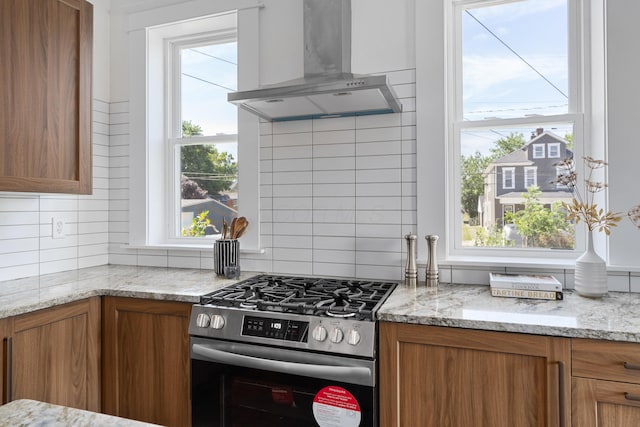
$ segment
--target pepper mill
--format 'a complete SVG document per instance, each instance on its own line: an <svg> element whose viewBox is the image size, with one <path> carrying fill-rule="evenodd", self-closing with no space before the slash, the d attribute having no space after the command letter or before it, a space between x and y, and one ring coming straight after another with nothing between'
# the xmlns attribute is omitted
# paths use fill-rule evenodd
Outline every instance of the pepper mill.
<svg viewBox="0 0 640 427"><path fill-rule="evenodd" d="M404 281L406 286L411 287L416 287L418 283L418 272L416 262L416 247L417 235L408 234L404 236L407 243L407 258L405 272L405 277Z"/></svg>
<svg viewBox="0 0 640 427"><path fill-rule="evenodd" d="M425 287L437 287L439 282L439 274L437 262L437 253L436 251L437 241L439 237L438 235L426 235L425 238L427 241L428 255L426 269Z"/></svg>

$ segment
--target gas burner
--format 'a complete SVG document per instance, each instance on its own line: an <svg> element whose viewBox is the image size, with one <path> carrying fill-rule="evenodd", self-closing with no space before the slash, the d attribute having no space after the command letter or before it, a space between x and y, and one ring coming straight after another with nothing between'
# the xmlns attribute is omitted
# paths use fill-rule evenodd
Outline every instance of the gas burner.
<svg viewBox="0 0 640 427"><path fill-rule="evenodd" d="M318 316L347 317L359 320L375 320L375 312L395 287L397 283L327 278L259 275L201 297L201 304L225 307L234 307L264 311L291 313Z"/></svg>

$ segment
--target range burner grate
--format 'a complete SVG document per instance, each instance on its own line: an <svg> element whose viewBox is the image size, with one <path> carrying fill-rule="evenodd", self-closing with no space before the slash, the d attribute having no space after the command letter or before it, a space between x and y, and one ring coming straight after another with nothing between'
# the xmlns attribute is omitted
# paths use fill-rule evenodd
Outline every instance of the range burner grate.
<svg viewBox="0 0 640 427"><path fill-rule="evenodd" d="M375 320L375 312L393 290L398 283L359 280L307 277L298 277L271 275L258 275L201 297L201 304L206 304L225 307L235 307L262 311L281 312L321 316L346 317L361 320Z"/></svg>

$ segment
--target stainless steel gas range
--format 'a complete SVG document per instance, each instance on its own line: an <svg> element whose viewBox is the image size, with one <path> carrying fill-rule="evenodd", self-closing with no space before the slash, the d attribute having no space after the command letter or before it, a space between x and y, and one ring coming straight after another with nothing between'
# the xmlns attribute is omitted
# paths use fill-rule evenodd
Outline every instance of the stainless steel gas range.
<svg viewBox="0 0 640 427"><path fill-rule="evenodd" d="M191 336L192 418L193 426L299 426L342 427L377 426L377 331L376 312L397 285L393 282L268 275L259 275L206 295L192 309L189 331Z"/></svg>

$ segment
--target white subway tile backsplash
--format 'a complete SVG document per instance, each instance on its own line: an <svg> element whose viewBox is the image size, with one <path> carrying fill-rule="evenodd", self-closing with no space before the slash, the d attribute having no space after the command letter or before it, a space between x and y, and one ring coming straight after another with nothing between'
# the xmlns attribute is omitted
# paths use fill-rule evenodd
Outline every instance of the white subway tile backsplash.
<svg viewBox="0 0 640 427"><path fill-rule="evenodd" d="M359 145L361 143L374 142L383 142L396 141L399 145L402 135L402 129L399 125L394 127L390 127L369 129L367 128L358 129L356 133L356 141Z"/></svg>
<svg viewBox="0 0 640 427"><path fill-rule="evenodd" d="M293 171L307 171L311 170L312 164L312 158L304 158L302 159L292 159L276 160L272 160L272 167L274 172Z"/></svg>
<svg viewBox="0 0 640 427"><path fill-rule="evenodd" d="M404 241L401 236L394 238L366 237L356 237L356 251L386 252L395 252L400 253L403 247Z"/></svg>
<svg viewBox="0 0 640 427"><path fill-rule="evenodd" d="M315 184L329 183L340 184L348 184L355 183L356 179L356 171L354 170L325 171L320 171L314 170L312 174L312 182Z"/></svg>
<svg viewBox="0 0 640 427"><path fill-rule="evenodd" d="M355 251L356 247L355 242L355 238L350 236L313 236L313 250L330 250L351 251Z"/></svg>
<svg viewBox="0 0 640 427"><path fill-rule="evenodd" d="M384 238L395 238L400 239L402 236L402 227L397 224L357 224L356 229L356 236L359 237Z"/></svg>
<svg viewBox="0 0 640 427"><path fill-rule="evenodd" d="M312 209L313 198L309 197L301 197L297 198L291 197L276 197L272 199L272 205L274 210L285 210L296 209L301 210Z"/></svg>
<svg viewBox="0 0 640 427"><path fill-rule="evenodd" d="M337 250L333 249L329 250L317 249L313 249L313 259L314 263L331 263L352 264L352 265L356 263L356 252L347 250Z"/></svg>
<svg viewBox="0 0 640 427"><path fill-rule="evenodd" d="M360 183L356 184L355 190L358 197L379 197L383 198L388 197L393 197L401 193L402 189L405 184L398 182L394 182L392 183Z"/></svg>
<svg viewBox="0 0 640 427"><path fill-rule="evenodd" d="M313 176L311 171L300 171L296 172L276 172L268 175L272 177L272 185L287 184L310 184L313 182L312 177ZM264 183L265 179L260 182Z"/></svg>
<svg viewBox="0 0 640 427"><path fill-rule="evenodd" d="M402 279L404 272L403 267L397 266L387 266L365 265L361 265L357 264L356 267L356 276L360 278L367 278L375 280L382 280L397 281Z"/></svg>
<svg viewBox="0 0 640 427"><path fill-rule="evenodd" d="M356 169L373 169L377 170L382 169L397 169L401 168L402 164L402 155L386 155L364 156L356 156Z"/></svg>
<svg viewBox="0 0 640 427"><path fill-rule="evenodd" d="M273 122L273 134L286 134L306 132L312 132L312 122L309 120L298 120L300 121L295 121Z"/></svg>
<svg viewBox="0 0 640 427"><path fill-rule="evenodd" d="M327 157L331 158L338 157L351 157L355 156L355 144L327 144L323 145L314 145L313 147L312 154L314 158L318 158Z"/></svg>
<svg viewBox="0 0 640 427"><path fill-rule="evenodd" d="M312 249L312 239L309 238L309 236L293 236L275 235L272 239L272 243L273 247L284 248L293 248L308 249Z"/></svg>
<svg viewBox="0 0 640 427"><path fill-rule="evenodd" d="M313 266L313 274L319 276L344 277L350 278L356 276L356 266L353 264L338 263L332 262L328 263L318 262L314 261Z"/></svg>
<svg viewBox="0 0 640 427"><path fill-rule="evenodd" d="M273 197L289 197L293 198L298 197L307 197L311 196L312 192L312 184L283 184L279 185L272 185Z"/></svg>
<svg viewBox="0 0 640 427"><path fill-rule="evenodd" d="M351 223L314 223L312 228L313 236L336 236L340 237L353 236L355 235L355 224Z"/></svg>
<svg viewBox="0 0 640 427"><path fill-rule="evenodd" d="M308 158L312 157L312 146L289 146L285 147L273 147L273 160L286 159L297 159Z"/></svg>
<svg viewBox="0 0 640 427"><path fill-rule="evenodd" d="M312 199L313 207L314 211L331 210L341 210L350 211L356 209L356 200L352 197L315 197Z"/></svg>
<svg viewBox="0 0 640 427"><path fill-rule="evenodd" d="M373 115L356 116L356 127L359 131L362 129L385 128L396 127L401 126L401 114L391 113L393 114Z"/></svg>
<svg viewBox="0 0 640 427"><path fill-rule="evenodd" d="M348 130L336 130L330 131L314 132L312 140L314 145L335 145L350 144L355 143L355 130L352 129Z"/></svg>
<svg viewBox="0 0 640 427"><path fill-rule="evenodd" d="M308 132L309 133L301 133L279 134L273 134L272 140L273 148L282 147L307 146L312 145L312 133Z"/></svg>
<svg viewBox="0 0 640 427"><path fill-rule="evenodd" d="M313 184L313 197L354 197L356 193L356 185L352 184Z"/></svg>
<svg viewBox="0 0 640 427"><path fill-rule="evenodd" d="M356 170L356 183L391 183L400 182L402 175L401 170L397 169L384 169L380 170L368 169L363 170Z"/></svg>
<svg viewBox="0 0 640 427"><path fill-rule="evenodd" d="M337 158L314 158L312 162L313 171L324 171L347 170L351 170L355 168L356 164L356 157L339 157Z"/></svg>
<svg viewBox="0 0 640 427"><path fill-rule="evenodd" d="M386 211L382 210L357 210L355 218L355 222L358 224L403 224L401 212L397 210L390 210Z"/></svg>
<svg viewBox="0 0 640 427"><path fill-rule="evenodd" d="M339 209L341 210L317 210L313 211L313 223L348 223L352 224L355 223L355 211L353 210Z"/></svg>
<svg viewBox="0 0 640 427"><path fill-rule="evenodd" d="M340 130L355 129L355 117L342 117L340 118L316 119L312 120L313 133L317 133L327 131Z"/></svg>
<svg viewBox="0 0 640 427"><path fill-rule="evenodd" d="M394 209L401 210L402 197L398 196L386 197L377 197L356 197L356 209L365 211L376 210L389 210Z"/></svg>
<svg viewBox="0 0 640 427"><path fill-rule="evenodd" d="M313 275L313 264L310 262L299 262L289 261L273 260L272 264L273 272L277 274L302 275Z"/></svg>

